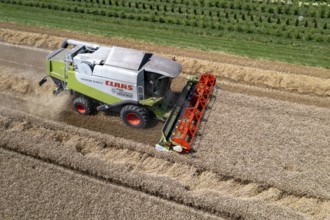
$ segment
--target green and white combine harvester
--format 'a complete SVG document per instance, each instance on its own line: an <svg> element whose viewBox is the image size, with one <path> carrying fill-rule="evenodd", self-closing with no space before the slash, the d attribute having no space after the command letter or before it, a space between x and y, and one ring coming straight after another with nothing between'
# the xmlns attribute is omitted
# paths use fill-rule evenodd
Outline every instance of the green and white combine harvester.
<svg viewBox="0 0 330 220"><path fill-rule="evenodd" d="M54 95L64 91L77 95L73 103L75 111L83 115L88 115L95 111L102 111L111 110L120 112L121 119L127 125L134 128L143 128L147 126L151 116L166 122L163 128L161 141L156 146L157 150L167 151L174 150L178 152L189 153L207 104L216 82L215 76L208 74L203 74L200 78L192 77L188 80L178 99L173 103L173 95L170 89L171 80L179 76L182 69L181 65L173 60L136 50L118 47L111 47L95 45L90 43L67 39L63 43L61 48L49 54L46 62L47 76L40 81L40 86L45 82L47 77L51 77L57 87L54 91Z"/></svg>

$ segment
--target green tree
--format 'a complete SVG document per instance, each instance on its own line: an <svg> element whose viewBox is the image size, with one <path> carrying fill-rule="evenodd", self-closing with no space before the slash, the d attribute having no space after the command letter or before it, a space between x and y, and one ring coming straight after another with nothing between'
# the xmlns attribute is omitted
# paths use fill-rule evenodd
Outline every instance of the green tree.
<svg viewBox="0 0 330 220"><path fill-rule="evenodd" d="M308 27L309 25L308 21L306 19L304 26L304 27Z"/></svg>
<svg viewBox="0 0 330 220"><path fill-rule="evenodd" d="M297 31L296 35L296 39L301 39L302 38L299 31L298 33Z"/></svg>
<svg viewBox="0 0 330 220"><path fill-rule="evenodd" d="M312 33L308 32L310 33L307 33L306 39L309 41L313 40L313 36Z"/></svg>
<svg viewBox="0 0 330 220"><path fill-rule="evenodd" d="M286 21L286 25L290 25L290 19L287 19Z"/></svg>
<svg viewBox="0 0 330 220"><path fill-rule="evenodd" d="M287 31L286 37L291 39L292 38L292 34L290 30L288 33Z"/></svg>
<svg viewBox="0 0 330 220"><path fill-rule="evenodd" d="M290 15L291 13L291 8L289 7L288 6L285 10L285 14Z"/></svg>
<svg viewBox="0 0 330 220"><path fill-rule="evenodd" d="M283 14L283 8L282 7L278 7L277 12L279 14Z"/></svg>
<svg viewBox="0 0 330 220"><path fill-rule="evenodd" d="M277 18L277 22L275 23L280 24L281 24L281 22L280 18Z"/></svg>
<svg viewBox="0 0 330 220"><path fill-rule="evenodd" d="M320 17L323 18L327 17L326 16L326 12L325 9L322 9L320 13Z"/></svg>
<svg viewBox="0 0 330 220"><path fill-rule="evenodd" d="M268 21L267 19L268 23L272 23L272 21L271 17L268 17Z"/></svg>
<svg viewBox="0 0 330 220"><path fill-rule="evenodd" d="M265 12L266 11L266 7L264 6L262 6L261 9L262 12Z"/></svg>

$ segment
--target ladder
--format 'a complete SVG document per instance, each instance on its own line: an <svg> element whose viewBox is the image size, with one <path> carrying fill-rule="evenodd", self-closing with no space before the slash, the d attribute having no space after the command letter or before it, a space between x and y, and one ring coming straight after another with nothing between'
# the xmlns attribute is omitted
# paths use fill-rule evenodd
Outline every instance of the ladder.
<svg viewBox="0 0 330 220"><path fill-rule="evenodd" d="M63 78L62 78L63 80L61 81L62 85L61 85L64 90L65 90L67 83L68 75L68 71L70 68L71 59L69 57L68 53L65 54L64 63Z"/></svg>

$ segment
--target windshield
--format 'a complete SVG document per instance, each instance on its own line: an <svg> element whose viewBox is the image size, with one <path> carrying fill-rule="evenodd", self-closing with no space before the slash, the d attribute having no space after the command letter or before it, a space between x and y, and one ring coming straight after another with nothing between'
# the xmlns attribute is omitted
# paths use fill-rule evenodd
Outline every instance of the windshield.
<svg viewBox="0 0 330 220"><path fill-rule="evenodd" d="M161 97L165 96L168 91L169 91L171 82L171 78L154 73L146 72L145 79L145 92L146 98L153 97Z"/></svg>

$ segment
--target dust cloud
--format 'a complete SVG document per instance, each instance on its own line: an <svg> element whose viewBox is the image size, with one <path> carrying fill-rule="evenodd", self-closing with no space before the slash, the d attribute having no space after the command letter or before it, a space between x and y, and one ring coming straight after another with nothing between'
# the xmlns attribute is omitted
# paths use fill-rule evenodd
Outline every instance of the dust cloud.
<svg viewBox="0 0 330 220"><path fill-rule="evenodd" d="M32 114L38 115L42 115L44 117L54 120L58 119L60 116L61 112L65 111L71 100L69 95L65 94L61 94L56 96L52 94L47 94L44 96L42 96L38 98L38 102L36 102L41 104L39 105L35 103L28 103L27 106L27 111Z"/></svg>
<svg viewBox="0 0 330 220"><path fill-rule="evenodd" d="M28 79L23 77L30 73L20 72L20 75L13 75L9 69L3 68L0 74L0 105L9 107L15 109L22 110L29 113L51 119L56 120L60 115L60 113L66 109L71 99L69 95L63 93L57 96L53 95L52 90L55 88L51 80L41 87L39 86L38 82L32 79Z"/></svg>

